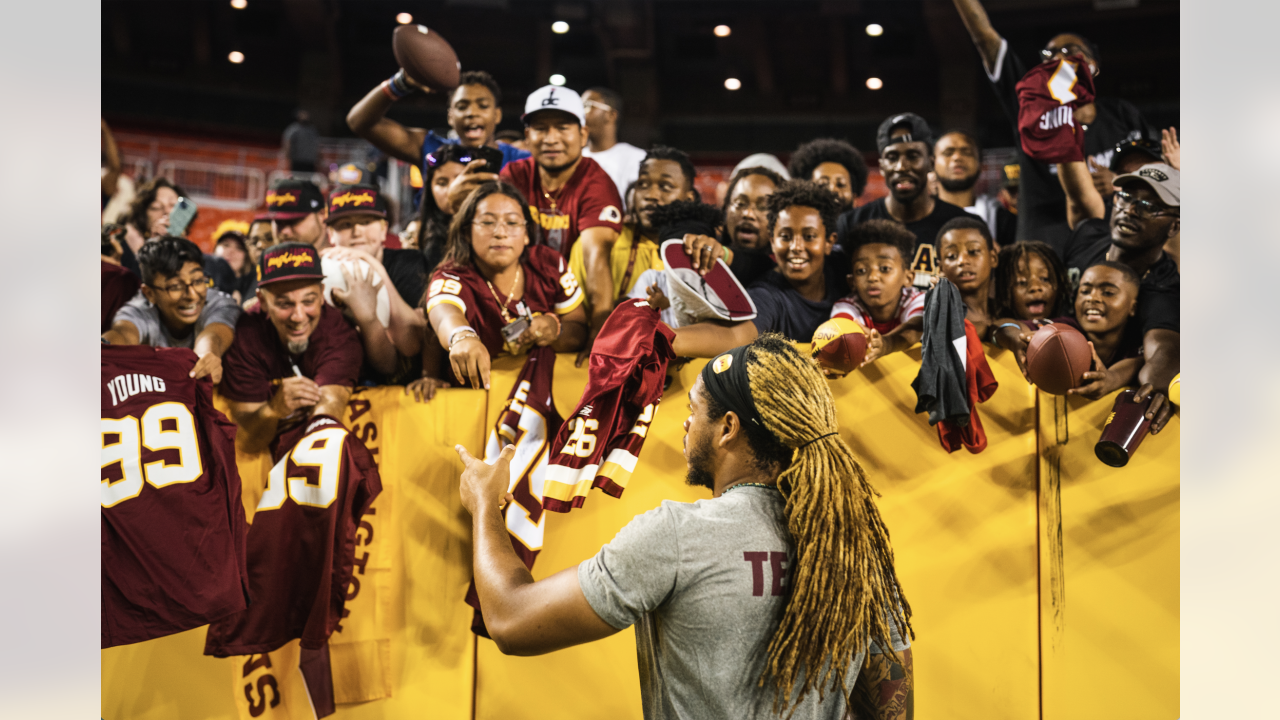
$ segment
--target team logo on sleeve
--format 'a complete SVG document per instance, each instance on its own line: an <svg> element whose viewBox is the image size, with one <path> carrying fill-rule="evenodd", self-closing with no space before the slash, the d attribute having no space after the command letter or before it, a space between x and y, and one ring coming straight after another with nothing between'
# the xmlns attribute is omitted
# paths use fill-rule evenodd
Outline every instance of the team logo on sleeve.
<svg viewBox="0 0 1280 720"><path fill-rule="evenodd" d="M728 354L724 354L714 359L712 367L713 371L717 374L722 373L730 368L733 362L733 357Z"/></svg>
<svg viewBox="0 0 1280 720"><path fill-rule="evenodd" d="M620 210L615 206L609 205L602 210L598 218L599 220L612 223L622 223L622 216Z"/></svg>

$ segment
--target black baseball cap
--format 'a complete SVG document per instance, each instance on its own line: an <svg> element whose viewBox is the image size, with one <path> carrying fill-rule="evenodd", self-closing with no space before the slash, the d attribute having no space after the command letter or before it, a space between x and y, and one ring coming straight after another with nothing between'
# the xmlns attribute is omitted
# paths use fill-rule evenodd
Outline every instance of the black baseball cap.
<svg viewBox="0 0 1280 720"><path fill-rule="evenodd" d="M283 178L272 182L266 194L267 219L276 220L296 220L304 218L309 214L321 211L325 205L325 199L319 188L313 182L291 178Z"/></svg>
<svg viewBox="0 0 1280 720"><path fill-rule="evenodd" d="M332 225L341 218L356 216L365 216L387 219L386 203L380 192L373 186L365 185L341 185L329 194L326 224Z"/></svg>
<svg viewBox="0 0 1280 720"><path fill-rule="evenodd" d="M901 113L888 118L881 123L877 132L877 141L878 151L883 153L887 146L901 142L922 142L926 144L931 152L935 141L930 127L924 119L913 113ZM891 138L892 132L900 127L908 130L907 137Z"/></svg>
<svg viewBox="0 0 1280 720"><path fill-rule="evenodd" d="M288 242L275 245L263 252L258 268L258 286L262 287L290 280L309 279L319 282L323 281L324 276L318 252L312 245L304 243Z"/></svg>
<svg viewBox="0 0 1280 720"><path fill-rule="evenodd" d="M1136 152L1140 152L1151 157L1151 162L1163 162L1163 150L1159 141L1143 137L1145 138L1131 139L1121 142L1116 145L1108 168L1115 173L1119 173L1121 160L1126 156Z"/></svg>

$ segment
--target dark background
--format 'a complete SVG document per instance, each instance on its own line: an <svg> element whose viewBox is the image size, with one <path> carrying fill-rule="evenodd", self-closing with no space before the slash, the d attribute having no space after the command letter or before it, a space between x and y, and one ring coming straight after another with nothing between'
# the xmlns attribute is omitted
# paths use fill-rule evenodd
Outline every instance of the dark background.
<svg viewBox="0 0 1280 720"><path fill-rule="evenodd" d="M976 52L950 0L747 1L673 0L446 0L388 2L383 0L250 0L245 10L235 10L227 0L108 0L102 4L102 113L113 127L194 132L220 138L276 142L298 106L308 109L324 135L348 137L344 114L364 94L397 69L389 44L397 13L406 12L449 39L465 69L488 69L503 87L504 127L518 128L524 96L560 72L575 91L606 84L624 95L621 138L642 146L664 141L705 159L759 151L786 152L813 136L845 137L864 150L874 150L874 128L886 115L910 109L940 128L969 129L986 147L1013 146L1012 129L997 105ZM1099 93L1127 98L1159 127L1179 124L1179 4L1172 0L989 0L986 5L994 26L1029 64L1048 39L1060 31L1080 32L1100 47ZM398 103L390 116L412 126L443 128L445 98L417 96ZM872 92L863 84L870 75L882 78L885 88ZM882 37L869 37L863 29L872 21L885 27ZM731 75L742 80L742 90L728 92L722 82ZM711 31L717 23L731 26L732 36L718 39ZM568 21L568 34L552 34L552 21ZM247 56L239 66L226 60L233 49Z"/></svg>

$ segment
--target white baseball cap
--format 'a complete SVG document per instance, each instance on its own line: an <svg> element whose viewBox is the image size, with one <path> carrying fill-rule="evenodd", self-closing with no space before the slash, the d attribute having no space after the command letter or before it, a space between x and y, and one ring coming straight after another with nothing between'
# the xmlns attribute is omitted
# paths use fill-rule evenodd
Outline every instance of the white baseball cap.
<svg viewBox="0 0 1280 720"><path fill-rule="evenodd" d="M585 109L580 95L571 89L560 86L546 85L530 94L526 101L524 113L520 118L527 122L529 115L542 110L557 110L565 112L576 117L580 125L585 125Z"/></svg>

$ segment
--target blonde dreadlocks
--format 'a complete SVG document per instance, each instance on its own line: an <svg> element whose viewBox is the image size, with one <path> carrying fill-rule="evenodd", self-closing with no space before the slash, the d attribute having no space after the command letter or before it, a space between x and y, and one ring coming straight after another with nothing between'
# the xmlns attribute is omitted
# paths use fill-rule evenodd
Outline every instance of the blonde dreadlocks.
<svg viewBox="0 0 1280 720"><path fill-rule="evenodd" d="M845 442L838 437L836 411L828 384L814 361L800 352L780 334L765 334L748 346L746 367L752 399L766 428L792 452L790 463L778 478L777 486L785 500L785 517L796 551L790 594L782 619L769 644L766 669L760 684L771 678L776 688L775 713L785 709L803 670L797 705L816 685L820 698L838 683L847 698L850 688L844 688L844 677L857 652L874 640L885 653L894 653L885 612L889 612L901 635L910 632L910 609L897 578L889 536L873 499L878 495Z"/></svg>

